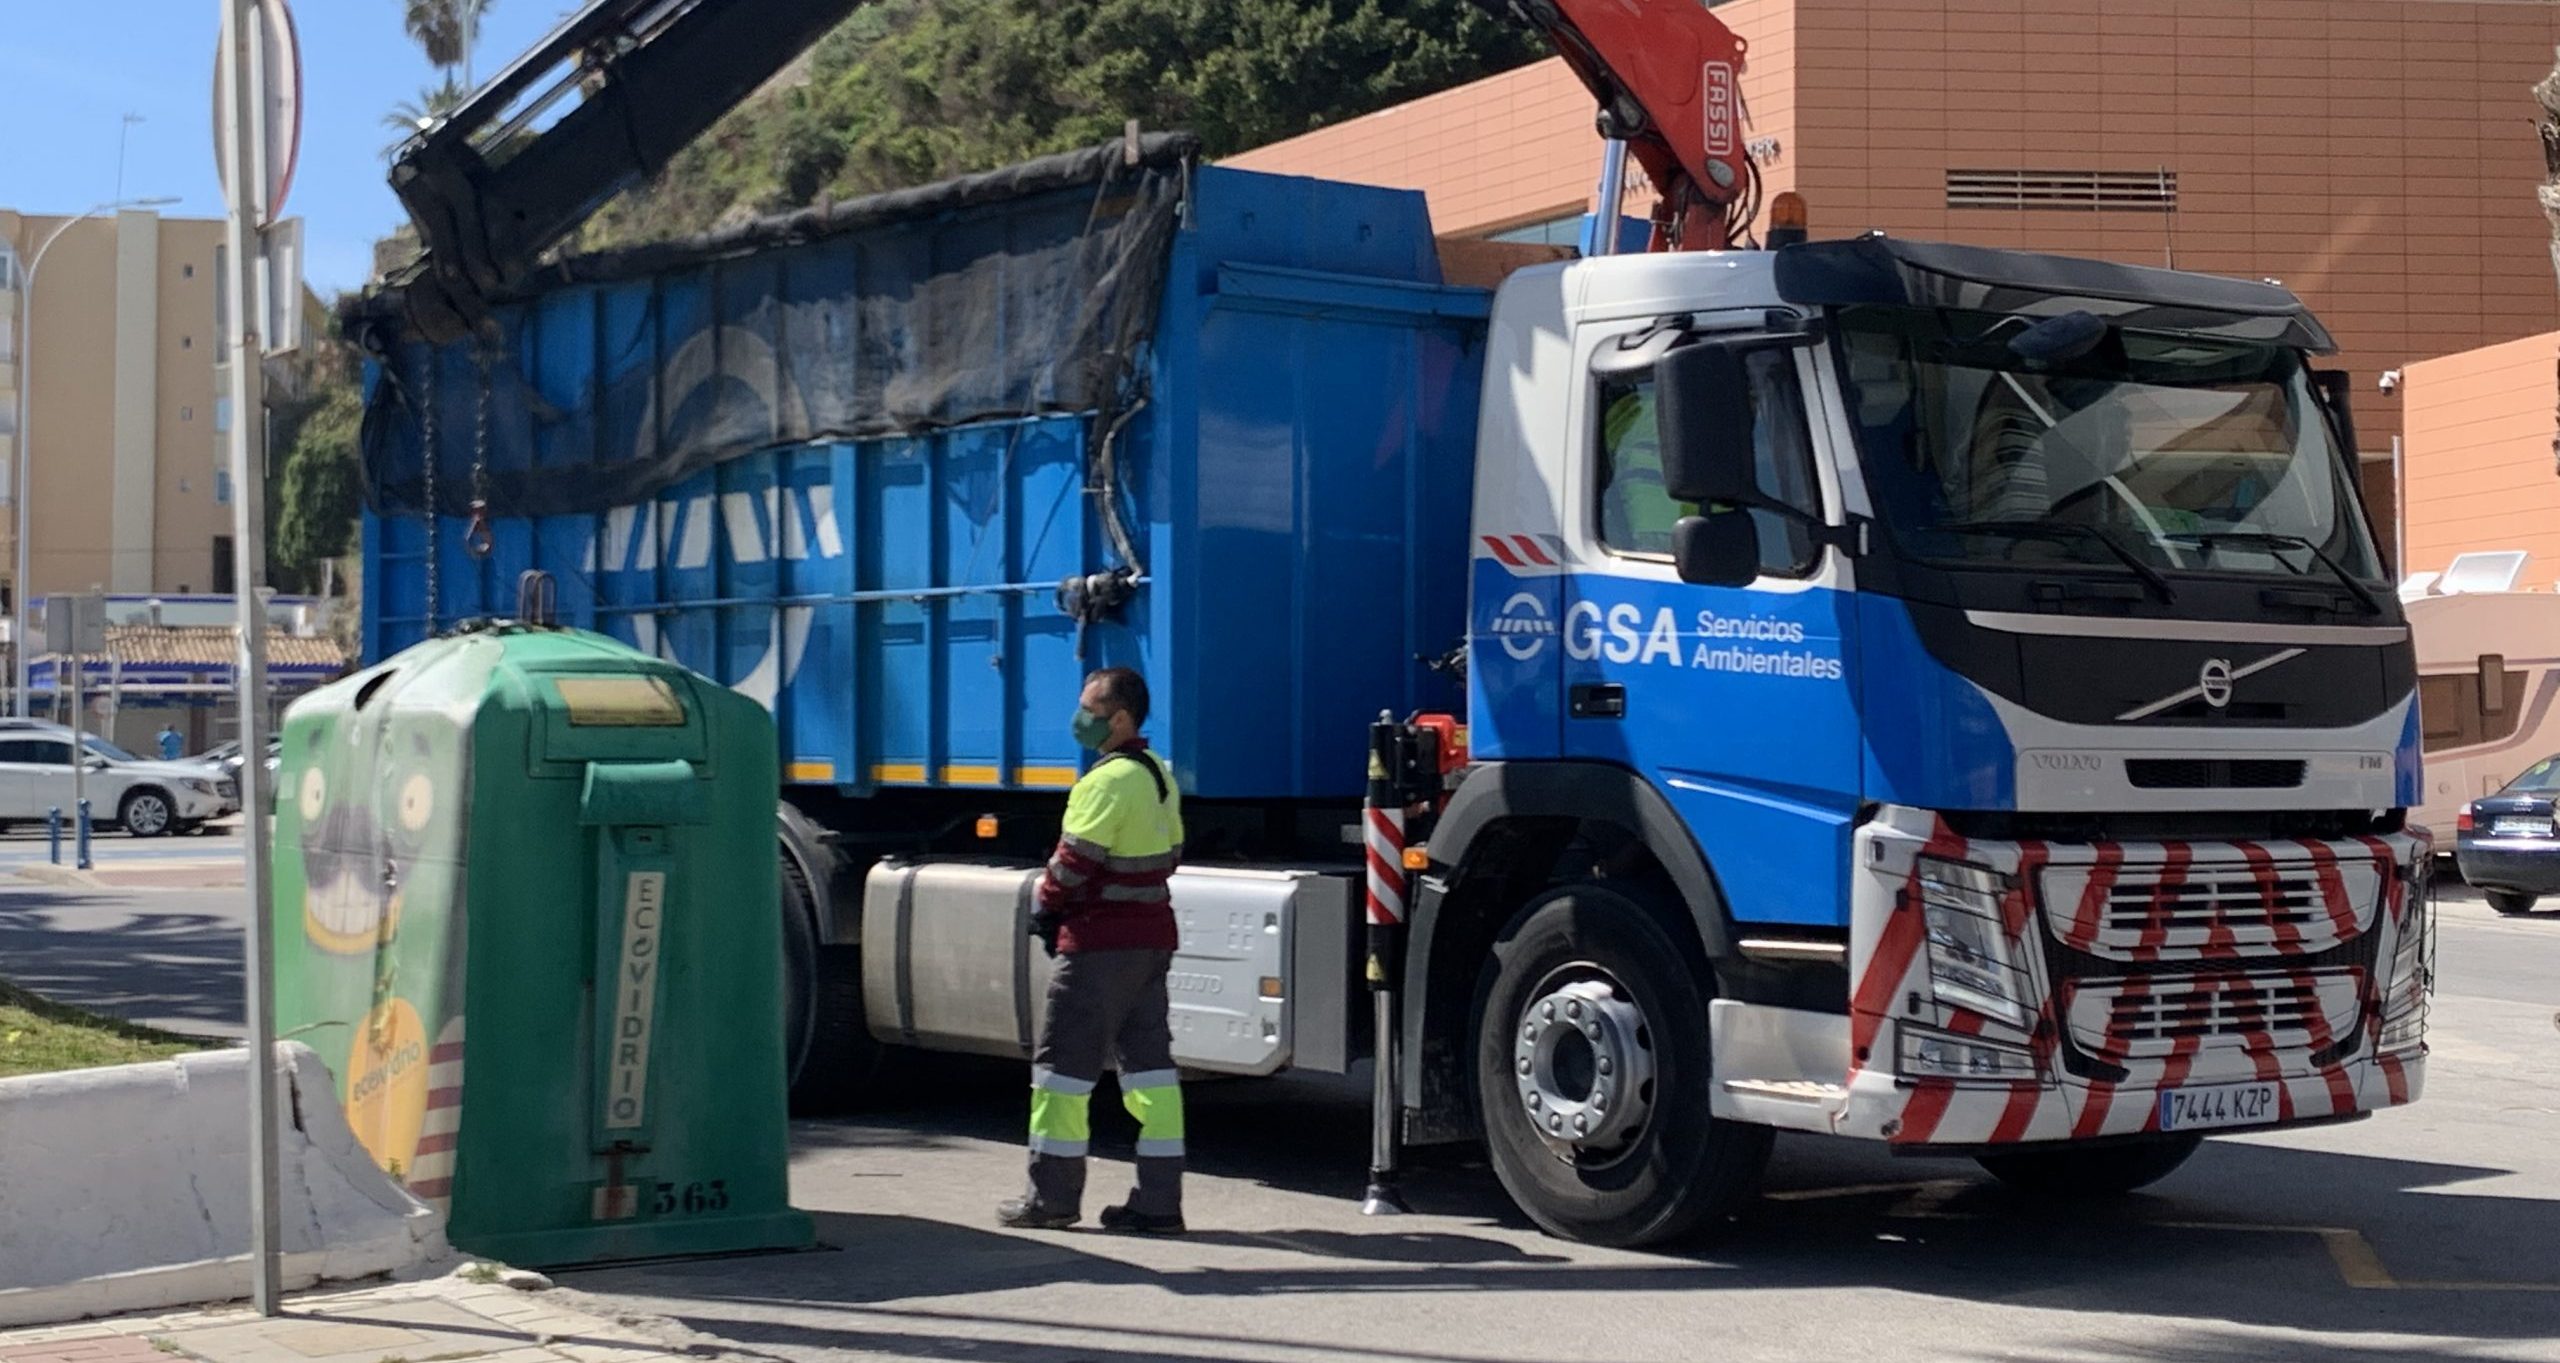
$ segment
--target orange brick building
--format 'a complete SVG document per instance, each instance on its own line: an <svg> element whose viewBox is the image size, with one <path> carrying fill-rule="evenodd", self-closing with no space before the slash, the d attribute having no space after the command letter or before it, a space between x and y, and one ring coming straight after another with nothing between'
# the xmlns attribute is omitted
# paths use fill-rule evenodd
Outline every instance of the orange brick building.
<svg viewBox="0 0 2560 1363"><path fill-rule="evenodd" d="M2408 365L2400 387L2405 433L2407 567L2412 573L2441 571L2460 552L2519 548L2531 553L2524 584L2548 590L2560 570L2560 471L2555 471L2555 437L2560 435L2560 379L2555 379L2555 356L2560 356L2560 333L2548 333Z"/></svg>
<svg viewBox="0 0 2560 1363"><path fill-rule="evenodd" d="M2395 517L2389 459L2402 405L2379 396L2372 381L2389 368L2560 327L2544 222L2533 198L2542 170L2529 93L2560 43L2560 6L2453 0L1726 0L1716 12L1749 43L1743 80L1750 141L1767 189L1803 192L1818 236L1868 230L2283 280L2312 303L2342 341L2341 362L2356 374L2369 507L2388 555ZM1228 165L1422 189L1443 235L1572 242L1574 221L1591 208L1599 155L1589 95L1552 59L1232 158ZM1638 184L1625 207L1642 216L1652 197Z"/></svg>

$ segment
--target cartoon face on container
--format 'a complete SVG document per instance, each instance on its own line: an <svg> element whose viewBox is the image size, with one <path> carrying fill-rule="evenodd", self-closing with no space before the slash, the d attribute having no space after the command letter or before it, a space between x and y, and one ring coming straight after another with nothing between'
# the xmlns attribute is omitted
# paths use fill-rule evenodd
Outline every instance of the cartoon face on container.
<svg viewBox="0 0 2560 1363"><path fill-rule="evenodd" d="M311 943L332 954L371 953L396 939L404 907L423 895L450 895L458 850L462 768L460 735L444 716L431 712L395 713L383 719L373 743L363 742L367 726L358 726L300 773L293 796L303 821L304 930Z"/></svg>

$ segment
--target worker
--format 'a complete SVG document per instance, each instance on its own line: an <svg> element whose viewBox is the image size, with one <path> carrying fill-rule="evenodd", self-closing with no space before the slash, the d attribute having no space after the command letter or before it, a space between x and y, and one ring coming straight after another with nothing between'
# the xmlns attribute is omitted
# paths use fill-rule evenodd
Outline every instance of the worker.
<svg viewBox="0 0 2560 1363"><path fill-rule="evenodd" d="M1671 553L1676 523L1681 516L1695 513L1695 507L1673 501L1665 491L1653 390L1650 383L1624 391L1608 403L1603 415L1602 430L1606 482L1600 497L1603 542L1624 552Z"/></svg>
<svg viewBox="0 0 2560 1363"><path fill-rule="evenodd" d="M1122 1103L1139 1124L1134 1190L1125 1204L1105 1208L1099 1220L1106 1230L1159 1234L1184 1233L1180 1188L1184 1162L1184 1107L1171 1049L1167 977L1178 936L1168 885L1182 852L1181 796L1166 765L1140 734L1149 712L1149 690L1136 671L1115 667L1093 672L1084 685L1072 728L1079 745L1101 756L1070 792L1061 838L1039 884L1032 928L1055 961L1033 1064L1029 1125L1028 1192L998 1208L1000 1223L1017 1228L1064 1228L1080 1220L1090 1129L1090 1100L1107 1058L1115 1060Z"/></svg>
<svg viewBox="0 0 2560 1363"><path fill-rule="evenodd" d="M172 722L164 725L157 738L160 756L164 760L176 760L183 755L184 741Z"/></svg>

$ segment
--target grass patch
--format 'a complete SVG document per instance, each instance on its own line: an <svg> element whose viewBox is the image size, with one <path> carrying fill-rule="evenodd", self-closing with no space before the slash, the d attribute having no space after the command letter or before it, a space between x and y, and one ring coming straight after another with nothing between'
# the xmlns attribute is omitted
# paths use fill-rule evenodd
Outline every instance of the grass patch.
<svg viewBox="0 0 2560 1363"><path fill-rule="evenodd" d="M0 1077L142 1062L205 1049L214 1044L116 1020L48 1000L0 980Z"/></svg>

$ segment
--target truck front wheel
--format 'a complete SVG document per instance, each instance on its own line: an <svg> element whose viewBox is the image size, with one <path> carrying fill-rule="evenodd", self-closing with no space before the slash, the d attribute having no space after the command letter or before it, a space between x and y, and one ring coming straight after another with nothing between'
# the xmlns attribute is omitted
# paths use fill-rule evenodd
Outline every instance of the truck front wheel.
<svg viewBox="0 0 2560 1363"><path fill-rule="evenodd" d="M859 1106L881 1063L884 1048L867 1031L857 948L824 944L817 934L818 890L790 847L780 849L781 909L783 920L783 1012L786 1071L792 1110L809 1114L840 1112Z"/></svg>
<svg viewBox="0 0 2560 1363"><path fill-rule="evenodd" d="M2200 1146L2201 1137L2192 1135L2142 1143L2060 1148L1979 1157L1978 1164L1997 1179L2016 1188L2048 1196L2081 1199L2120 1196L2160 1180L2179 1168Z"/></svg>
<svg viewBox="0 0 2560 1363"><path fill-rule="evenodd" d="M1712 1114L1708 1012L1713 982L1694 946L1685 946L1652 908L1614 886L1583 884L1551 891L1532 902L1494 948L1496 971L1479 1021L1478 1096L1491 1163L1512 1200L1542 1228L1564 1238L1603 1245L1636 1246L1678 1239L1747 1198L1769 1156L1771 1131L1718 1119Z"/></svg>

